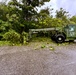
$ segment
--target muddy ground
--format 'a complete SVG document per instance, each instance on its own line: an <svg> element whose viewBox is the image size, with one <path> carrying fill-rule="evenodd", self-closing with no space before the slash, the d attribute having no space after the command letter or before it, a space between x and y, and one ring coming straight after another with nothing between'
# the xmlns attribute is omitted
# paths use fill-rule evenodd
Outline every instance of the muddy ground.
<svg viewBox="0 0 76 75"><path fill-rule="evenodd" d="M42 48L41 47L39 44L35 44L34 42L34 44L27 46L29 45L25 46L6 46L0 47L0 75L76 75L76 43L72 44L64 45L51 44L47 44L46 47Z"/></svg>

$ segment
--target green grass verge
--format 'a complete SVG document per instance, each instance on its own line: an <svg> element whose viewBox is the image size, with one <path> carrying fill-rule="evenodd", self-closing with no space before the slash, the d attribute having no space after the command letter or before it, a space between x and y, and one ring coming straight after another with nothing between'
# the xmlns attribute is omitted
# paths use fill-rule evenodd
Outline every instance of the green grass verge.
<svg viewBox="0 0 76 75"><path fill-rule="evenodd" d="M17 43L18 44L11 43L8 41L0 41L0 46L21 46L20 42L19 44Z"/></svg>
<svg viewBox="0 0 76 75"><path fill-rule="evenodd" d="M31 42L26 42L26 44L22 44L18 43L17 44L11 43L8 41L0 41L0 46L19 46L26 45L30 46L31 45L35 47L36 48L37 46L37 49L39 45L40 48L46 48L46 46L50 44L52 47L52 45L59 46L65 45L63 46L68 45L67 41L66 43L58 44L53 41L52 41L50 37L36 37L34 38L33 38L29 41ZM52 49L51 47L50 49Z"/></svg>
<svg viewBox="0 0 76 75"><path fill-rule="evenodd" d="M0 46L4 46L9 45L11 44L7 41L0 41Z"/></svg>
<svg viewBox="0 0 76 75"><path fill-rule="evenodd" d="M32 42L51 42L52 44L52 41L50 37L34 37L36 38L32 38L31 41Z"/></svg>

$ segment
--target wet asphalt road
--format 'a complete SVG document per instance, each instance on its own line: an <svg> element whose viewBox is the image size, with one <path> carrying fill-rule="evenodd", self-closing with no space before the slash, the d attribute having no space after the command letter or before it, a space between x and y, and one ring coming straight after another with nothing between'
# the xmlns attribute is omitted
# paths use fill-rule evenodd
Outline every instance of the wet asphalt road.
<svg viewBox="0 0 76 75"><path fill-rule="evenodd" d="M10 46L0 47L0 75L76 75L76 44L72 44L74 45L60 46L56 46L54 51L49 50L49 48L39 49L41 50L35 50L32 48L23 46L19 47L13 46L14 47Z"/></svg>

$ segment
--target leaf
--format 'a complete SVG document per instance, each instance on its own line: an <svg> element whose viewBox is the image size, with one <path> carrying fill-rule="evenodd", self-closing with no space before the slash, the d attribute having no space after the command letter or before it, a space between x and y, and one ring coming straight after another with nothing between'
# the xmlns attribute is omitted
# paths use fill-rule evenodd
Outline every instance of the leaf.
<svg viewBox="0 0 76 75"><path fill-rule="evenodd" d="M50 50L54 51L55 50L51 45Z"/></svg>
<svg viewBox="0 0 76 75"><path fill-rule="evenodd" d="M41 48L45 48L47 46L43 45L42 44Z"/></svg>

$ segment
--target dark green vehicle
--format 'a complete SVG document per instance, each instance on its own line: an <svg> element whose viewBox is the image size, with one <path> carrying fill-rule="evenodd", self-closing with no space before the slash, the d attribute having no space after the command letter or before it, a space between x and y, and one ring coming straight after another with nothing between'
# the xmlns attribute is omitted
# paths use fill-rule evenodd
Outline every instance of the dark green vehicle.
<svg viewBox="0 0 76 75"><path fill-rule="evenodd" d="M37 29L30 29L29 32L29 36L31 39L32 33L37 33L41 31L46 32L51 32L51 35L50 33L52 40L53 40L58 43L61 43L65 41L74 41L76 38L76 25L72 24L68 24L70 25L65 25L67 26L63 27L49 28Z"/></svg>
<svg viewBox="0 0 76 75"><path fill-rule="evenodd" d="M67 25L59 30L57 30L53 35L53 32L51 38L58 43L61 43L65 41L74 41L76 38L76 25L70 24L71 25Z"/></svg>

